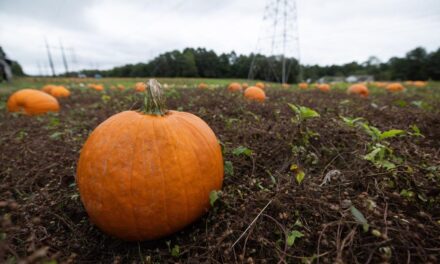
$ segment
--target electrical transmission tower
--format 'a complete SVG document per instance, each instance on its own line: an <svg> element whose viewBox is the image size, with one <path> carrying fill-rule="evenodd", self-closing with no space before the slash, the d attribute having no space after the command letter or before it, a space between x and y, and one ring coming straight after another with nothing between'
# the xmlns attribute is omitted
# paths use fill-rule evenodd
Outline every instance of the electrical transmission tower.
<svg viewBox="0 0 440 264"><path fill-rule="evenodd" d="M296 0L268 0L265 7L262 26L257 43L256 51L253 57L249 71L248 79L254 79L258 71L265 70L266 79L275 80L282 83L287 83L293 66L293 62L292 58L295 58L298 63L298 80L302 80L300 65L299 67L300 59L299 38L297 18L297 11ZM264 61L258 54L265 55L268 59Z"/></svg>

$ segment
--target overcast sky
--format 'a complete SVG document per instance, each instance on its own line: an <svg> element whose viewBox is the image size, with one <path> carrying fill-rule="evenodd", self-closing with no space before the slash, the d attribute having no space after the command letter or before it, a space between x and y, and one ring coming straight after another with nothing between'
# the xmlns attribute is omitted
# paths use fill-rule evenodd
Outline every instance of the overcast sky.
<svg viewBox="0 0 440 264"><path fill-rule="evenodd" d="M45 36L51 46L57 73L64 72L59 47L60 39L66 48L67 58L72 68L94 68L105 69L124 64L148 61L163 52L188 47L205 47L219 52L229 52L233 50L240 54L248 54L270 42L264 41L257 46L258 39L263 35L270 20L263 21L267 0L128 0L122 1L100 0L0 0L0 44L8 55L22 64L26 73L35 74L39 72L37 65L41 65L43 73L49 71L44 43ZM298 24L301 63L325 65L345 63L355 60L361 63L373 55L384 61L393 56L402 56L408 51L418 46L424 46L429 52L440 47L440 0L297 0ZM72 47L76 55L76 64L72 58ZM293 43L287 48L295 50Z"/></svg>

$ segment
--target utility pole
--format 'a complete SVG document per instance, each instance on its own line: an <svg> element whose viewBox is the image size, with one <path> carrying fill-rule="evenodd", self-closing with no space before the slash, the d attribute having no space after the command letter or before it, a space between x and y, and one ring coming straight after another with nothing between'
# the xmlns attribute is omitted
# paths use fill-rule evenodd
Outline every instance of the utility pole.
<svg viewBox="0 0 440 264"><path fill-rule="evenodd" d="M67 75L69 71L68 69L68 65L64 51L64 49L60 38L59 42L60 44L60 48L62 56L64 66L66 75Z"/></svg>
<svg viewBox="0 0 440 264"><path fill-rule="evenodd" d="M44 38L45 43L48 56L49 64L52 72L52 76L55 77L55 72L54 65L52 60L52 56L51 55L49 46L46 38Z"/></svg>

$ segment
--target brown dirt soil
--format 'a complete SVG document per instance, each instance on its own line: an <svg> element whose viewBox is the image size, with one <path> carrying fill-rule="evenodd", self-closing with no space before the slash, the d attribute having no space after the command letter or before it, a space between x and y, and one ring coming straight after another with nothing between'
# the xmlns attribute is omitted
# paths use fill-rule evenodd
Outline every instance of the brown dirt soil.
<svg viewBox="0 0 440 264"><path fill-rule="evenodd" d="M420 99L405 95L375 96L365 99L351 97L339 92L267 90L269 100L263 104L245 102L241 95L231 94L221 89L214 90L179 89L167 91L169 109L178 109L196 114L209 124L224 146L224 159L233 164L233 171L226 174L223 189L214 207L198 221L176 234L158 241L130 243L107 236L90 223L81 202L75 183L75 170L81 147L90 132L102 121L119 111L139 108L140 96L129 91L101 93L83 90L73 91L70 98L61 100L61 113L35 117L7 113L3 108L0 114L0 261L31 263L47 261L93 263L296 263L377 263L439 263L440 256L440 102L430 102L433 110L427 111L410 104L400 107L395 104L397 100L409 102ZM402 158L395 170L380 169L362 157L368 153L369 136L361 129L347 126L341 119L340 115L350 117L362 117L380 130L397 129L408 130L415 123L425 137L406 135L388 140L395 156ZM294 115L287 102L311 107L322 116L306 122L307 129L320 133L305 143L297 124L292 122ZM366 232L353 216L350 205L358 209L368 221L369 228ZM297 171L289 169L293 163L306 173L301 185L294 179ZM252 150L252 155L234 155L232 150L242 145ZM305 235L296 239L291 247L286 241L294 229ZM327 184L322 185L325 175L333 175ZM178 245L179 255L170 253Z"/></svg>

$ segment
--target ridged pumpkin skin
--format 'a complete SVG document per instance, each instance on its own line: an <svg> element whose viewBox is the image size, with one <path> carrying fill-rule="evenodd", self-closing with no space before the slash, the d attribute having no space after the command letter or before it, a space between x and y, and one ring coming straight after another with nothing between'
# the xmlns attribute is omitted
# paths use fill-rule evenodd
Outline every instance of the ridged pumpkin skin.
<svg viewBox="0 0 440 264"><path fill-rule="evenodd" d="M328 84L320 84L316 87L321 91L326 92L330 92L330 85Z"/></svg>
<svg viewBox="0 0 440 264"><path fill-rule="evenodd" d="M50 89L49 94L50 94L55 97L59 98L60 97L69 97L70 95L70 91L66 88L63 86L55 86Z"/></svg>
<svg viewBox="0 0 440 264"><path fill-rule="evenodd" d="M362 97L368 97L369 93L369 91L366 85L362 84L353 84L355 85L351 85L347 90L348 95L349 94L353 94L360 95Z"/></svg>
<svg viewBox="0 0 440 264"><path fill-rule="evenodd" d="M151 240L166 236L180 230L197 219L210 208L209 195L211 191L221 189L224 172L221 148L214 133L206 123L196 116L186 112L169 111L165 116L155 116L132 111L125 111L111 117L99 125L88 138L81 152L77 169L77 181L82 201L93 223L105 232L125 240Z"/></svg>
<svg viewBox="0 0 440 264"><path fill-rule="evenodd" d="M261 88L254 86L246 89L244 93L245 98L252 101L263 102L265 101L266 95L265 97L265 93Z"/></svg>
<svg viewBox="0 0 440 264"><path fill-rule="evenodd" d="M404 88L402 84L398 83L391 83L386 86L386 89L391 92L399 92L404 90Z"/></svg>
<svg viewBox="0 0 440 264"><path fill-rule="evenodd" d="M44 92L38 90L30 89L22 89L12 94L9 98L7 102L7 108L9 112L22 112L28 115L38 115L43 114L49 112L58 112L60 107L57 99L50 95Z"/></svg>
<svg viewBox="0 0 440 264"><path fill-rule="evenodd" d="M228 89L228 91L233 92L240 92L242 90L242 86L238 83L234 82L234 83L229 84Z"/></svg>

